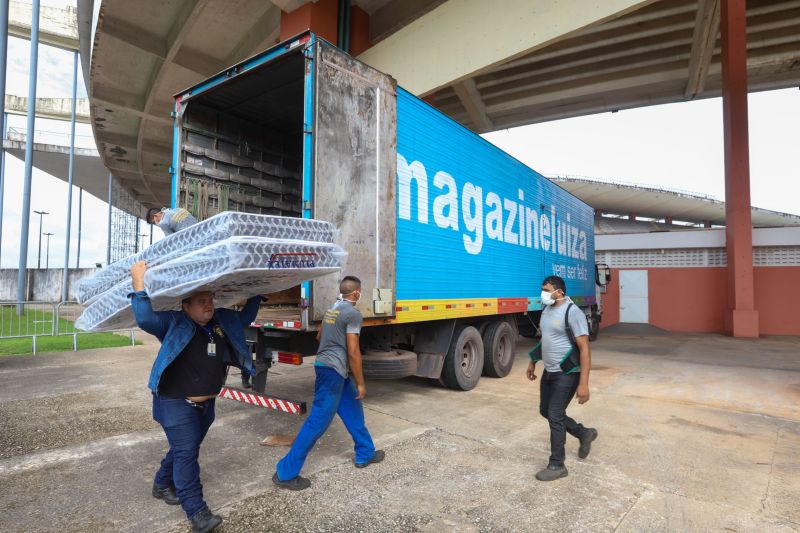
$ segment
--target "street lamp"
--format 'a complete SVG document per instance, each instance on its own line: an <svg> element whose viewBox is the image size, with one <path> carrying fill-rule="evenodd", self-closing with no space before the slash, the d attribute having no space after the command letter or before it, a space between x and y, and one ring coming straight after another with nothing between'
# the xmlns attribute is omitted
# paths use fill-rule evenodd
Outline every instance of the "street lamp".
<svg viewBox="0 0 800 533"><path fill-rule="evenodd" d="M47 232L49 233L44 233L45 236L47 236L46 253L46 269L49 269L49 250L50 236L54 235L54 233L51 233Z"/></svg>
<svg viewBox="0 0 800 533"><path fill-rule="evenodd" d="M49 215L49 212L41 211L34 211L34 213L38 214L40 217L39 239L38 242L38 258L37 269L41 269L41 243L42 227L42 223L43 215Z"/></svg>
<svg viewBox="0 0 800 533"><path fill-rule="evenodd" d="M144 238L142 237L147 237L148 235L144 233L142 233L138 235L140 236L138 237ZM142 239L142 242L140 250L143 250L145 246L144 245L144 239Z"/></svg>

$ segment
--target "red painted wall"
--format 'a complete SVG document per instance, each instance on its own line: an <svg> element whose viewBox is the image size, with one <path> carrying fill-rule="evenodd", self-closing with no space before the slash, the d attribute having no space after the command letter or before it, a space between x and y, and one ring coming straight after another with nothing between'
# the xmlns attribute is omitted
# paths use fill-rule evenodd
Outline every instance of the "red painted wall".
<svg viewBox="0 0 800 533"><path fill-rule="evenodd" d="M650 324L669 331L682 332L722 332L724 328L724 316L727 305L727 286L726 267L715 268L658 268L648 269L649 303Z"/></svg>
<svg viewBox="0 0 800 533"><path fill-rule="evenodd" d="M727 267L710 268L638 268L630 270L648 270L650 324L669 331L707 333L723 333L725 311L727 307ZM759 312L760 335L800 335L800 314L794 309L800 300L800 267L755 267L754 272L756 308ZM619 269L612 269L612 280L603 296L603 321L600 327L607 327L619 323Z"/></svg>
<svg viewBox="0 0 800 533"><path fill-rule="evenodd" d="M800 299L800 267L779 267L755 267L754 272L755 306L759 313L760 335L800 335L800 312L796 309Z"/></svg>

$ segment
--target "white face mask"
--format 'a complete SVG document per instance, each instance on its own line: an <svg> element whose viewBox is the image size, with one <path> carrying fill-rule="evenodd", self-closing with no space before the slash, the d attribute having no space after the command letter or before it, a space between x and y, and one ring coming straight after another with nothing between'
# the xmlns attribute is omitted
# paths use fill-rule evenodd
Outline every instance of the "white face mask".
<svg viewBox="0 0 800 533"><path fill-rule="evenodd" d="M555 304L557 300L552 297L552 293L544 290L541 293L541 298L542 304L546 306L550 306Z"/></svg>
<svg viewBox="0 0 800 533"><path fill-rule="evenodd" d="M345 296L350 296L354 292L358 292L358 298L353 302L349 300L353 305L357 305L360 301L362 296L361 291L354 291L345 295L341 293L338 295L337 300L341 301L345 301Z"/></svg>

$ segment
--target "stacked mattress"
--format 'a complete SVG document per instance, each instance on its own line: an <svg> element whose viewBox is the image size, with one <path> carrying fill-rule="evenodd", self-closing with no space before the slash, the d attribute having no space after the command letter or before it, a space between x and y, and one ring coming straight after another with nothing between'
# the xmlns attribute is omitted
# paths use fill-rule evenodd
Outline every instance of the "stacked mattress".
<svg viewBox="0 0 800 533"><path fill-rule="evenodd" d="M78 300L87 307L76 323L77 328L88 331L104 331L136 327L128 296L131 291L130 266L143 259L148 265L145 281L146 290L156 311L181 309L181 300L196 291L214 291L215 307L228 307L245 298L284 290L313 279L340 271L346 258L344 250L335 244L336 228L330 223L316 220L233 212L225 212L171 235L136 254L110 265L93 276L82 281L78 289Z"/></svg>

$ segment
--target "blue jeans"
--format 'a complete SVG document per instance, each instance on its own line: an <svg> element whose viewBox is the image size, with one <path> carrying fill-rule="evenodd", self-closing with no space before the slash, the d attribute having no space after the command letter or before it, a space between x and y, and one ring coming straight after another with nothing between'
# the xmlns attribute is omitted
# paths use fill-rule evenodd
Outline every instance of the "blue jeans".
<svg viewBox="0 0 800 533"><path fill-rule="evenodd" d="M299 475L308 454L320 437L325 433L337 413L355 442L355 463L362 464L369 462L375 454L375 447L365 424L362 402L355 399L359 393L351 378L344 379L332 368L315 366L316 377L314 399L310 414L300 430L288 454L278 462L276 467L278 478L283 481L288 481Z"/></svg>
<svg viewBox="0 0 800 533"><path fill-rule="evenodd" d="M577 390L580 378L580 373L566 374L562 372L549 372L545 370L540 380L540 414L548 420L551 433L551 454L548 466L563 467L565 459L565 442L567 433L577 438L581 438L585 430L584 426L578 423L566 414L566 410Z"/></svg>
<svg viewBox="0 0 800 533"><path fill-rule="evenodd" d="M215 417L215 400L211 399L196 406L191 405L184 399L173 399L153 394L153 417L163 428L170 446L155 477L155 484L160 488L174 486L182 507L188 518L207 506L203 498L198 459L200 446Z"/></svg>

